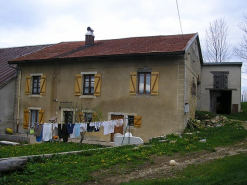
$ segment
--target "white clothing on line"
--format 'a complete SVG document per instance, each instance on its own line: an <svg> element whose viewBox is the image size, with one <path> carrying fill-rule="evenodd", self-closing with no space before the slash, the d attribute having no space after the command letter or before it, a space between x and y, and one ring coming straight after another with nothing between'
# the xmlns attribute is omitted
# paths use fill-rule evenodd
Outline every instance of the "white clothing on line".
<svg viewBox="0 0 247 185"><path fill-rule="evenodd" d="M42 139L43 141L47 141L52 140L52 123L44 123L43 126L43 134Z"/></svg>

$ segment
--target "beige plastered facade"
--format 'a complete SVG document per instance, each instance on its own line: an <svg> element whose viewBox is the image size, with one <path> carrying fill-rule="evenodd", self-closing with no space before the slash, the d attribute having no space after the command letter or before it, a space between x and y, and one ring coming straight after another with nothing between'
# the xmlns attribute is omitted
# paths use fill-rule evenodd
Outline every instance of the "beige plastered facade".
<svg viewBox="0 0 247 185"><path fill-rule="evenodd" d="M231 101L231 105L236 104L238 105L238 112L240 112L241 108L241 70L242 64L241 62L237 62L231 63L233 62L228 62L226 63L205 63L202 67L202 78L201 83L198 94L198 110L203 111L210 111L210 90L214 90L213 83L213 73L211 72L229 72L228 77L228 87L225 91L230 91L232 92Z"/></svg>
<svg viewBox="0 0 247 185"><path fill-rule="evenodd" d="M44 121L47 122L52 116L57 116L59 124L63 122L63 111L71 108L62 107L60 111L61 102L71 102L75 105L79 105L88 110L93 107L100 107L103 117L101 121L111 120L111 115L122 115L126 118L129 115L138 116L142 116L142 123L140 128L130 126L130 131L133 136L140 137L146 142L151 138L172 133L182 133L190 116L194 116L197 103L197 97L191 93L191 88L193 81L197 84L201 71L201 65L198 50L198 42L195 40L186 51L185 54L172 56L162 55L144 56L114 57L110 57L87 60L78 59L74 60L40 61L18 65L22 72L21 81L20 85L21 89L19 99L20 103L19 112L19 132L27 132L22 127L24 115L24 109L44 110ZM151 68L153 72L159 72L158 91L158 95L154 96L150 95L130 95L130 73L135 72L140 68ZM85 74L83 73L101 74L101 96L75 96L75 78L76 74ZM41 75L46 75L46 90L45 95L25 95L25 77L36 74ZM85 139L106 141L110 142L110 134L106 135L103 134L103 126L99 132L86 133ZM123 119L126 124L127 119Z"/></svg>

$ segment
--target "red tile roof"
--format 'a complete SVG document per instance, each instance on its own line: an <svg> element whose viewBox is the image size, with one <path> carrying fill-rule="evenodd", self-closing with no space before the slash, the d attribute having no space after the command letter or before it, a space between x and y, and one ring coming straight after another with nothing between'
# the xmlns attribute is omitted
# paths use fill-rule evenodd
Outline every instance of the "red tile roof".
<svg viewBox="0 0 247 185"><path fill-rule="evenodd" d="M12 60L24 55L30 54L31 53L42 49L51 45L40 45L36 46L28 46L22 47L4 48L0 49L0 89L12 79L15 77L15 69L9 67L8 62L10 60Z"/></svg>
<svg viewBox="0 0 247 185"><path fill-rule="evenodd" d="M186 47L191 42L189 41L193 39L198 35L195 33L193 34L163 36L138 37L118 39L108 40L103 40L95 41L94 46L85 46L85 41L71 42L62 42L49 47L43 49L37 52L21 57L10 62L11 63L19 63L23 61L53 59L78 58L100 56L128 55L140 54L161 53L173 53L185 51Z"/></svg>

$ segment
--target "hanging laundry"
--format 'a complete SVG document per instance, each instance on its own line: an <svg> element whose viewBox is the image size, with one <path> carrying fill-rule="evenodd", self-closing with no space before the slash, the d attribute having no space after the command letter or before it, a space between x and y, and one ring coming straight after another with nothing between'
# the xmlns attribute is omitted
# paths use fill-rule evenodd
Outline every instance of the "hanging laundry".
<svg viewBox="0 0 247 185"><path fill-rule="evenodd" d="M74 125L76 124L68 123L66 125L68 134L72 134L73 133Z"/></svg>
<svg viewBox="0 0 247 185"><path fill-rule="evenodd" d="M41 130L41 133L39 137L36 137L36 141L39 142L43 141L42 140L43 132L43 130Z"/></svg>
<svg viewBox="0 0 247 185"><path fill-rule="evenodd" d="M100 130L100 129L95 127L94 130L94 132L99 132Z"/></svg>
<svg viewBox="0 0 247 185"><path fill-rule="evenodd" d="M68 135L67 128L65 124L59 124L58 127L58 132L59 138L63 138L63 142L67 142L68 140Z"/></svg>
<svg viewBox="0 0 247 185"><path fill-rule="evenodd" d="M101 123L99 122L95 122L95 125L94 132L99 132L100 130Z"/></svg>
<svg viewBox="0 0 247 185"><path fill-rule="evenodd" d="M93 132L94 130L94 126L90 126L90 123L88 123L87 126L87 132Z"/></svg>
<svg viewBox="0 0 247 185"><path fill-rule="evenodd" d="M74 126L72 134L70 134L70 138L73 138L71 139L76 138L75 127L76 126Z"/></svg>
<svg viewBox="0 0 247 185"><path fill-rule="evenodd" d="M34 136L36 136L36 140L37 142L41 142L42 140L43 132L42 134L43 126L42 124L40 125L37 124L34 129Z"/></svg>
<svg viewBox="0 0 247 185"><path fill-rule="evenodd" d="M40 125L38 124L37 123L34 129L34 136L39 137L40 137L43 127L43 126L41 123Z"/></svg>
<svg viewBox="0 0 247 185"><path fill-rule="evenodd" d="M80 135L80 124L76 123L78 124L75 124L74 128L75 132L75 137L79 137Z"/></svg>
<svg viewBox="0 0 247 185"><path fill-rule="evenodd" d="M118 119L117 121L117 125L116 126L118 127L123 125L123 119Z"/></svg>
<svg viewBox="0 0 247 185"><path fill-rule="evenodd" d="M102 124L102 125L104 128L104 135L107 135L109 133L108 130L109 125L109 121L104 121Z"/></svg>
<svg viewBox="0 0 247 185"><path fill-rule="evenodd" d="M42 137L43 141L48 141L52 140L52 124L50 123L44 123L43 126L43 139Z"/></svg>
<svg viewBox="0 0 247 185"><path fill-rule="evenodd" d="M59 139L63 137L62 134L62 124L58 124L58 133Z"/></svg>
<svg viewBox="0 0 247 185"><path fill-rule="evenodd" d="M102 125L103 125L104 129L104 135L111 133L114 133L114 123L111 121L104 121Z"/></svg>
<svg viewBox="0 0 247 185"><path fill-rule="evenodd" d="M87 124L85 123L80 123L80 132L86 132L87 130Z"/></svg>
<svg viewBox="0 0 247 185"><path fill-rule="evenodd" d="M58 128L58 123L53 123L53 130L56 128Z"/></svg>
<svg viewBox="0 0 247 185"><path fill-rule="evenodd" d="M114 128L116 124L116 121L110 121L108 131L110 133L114 133Z"/></svg>

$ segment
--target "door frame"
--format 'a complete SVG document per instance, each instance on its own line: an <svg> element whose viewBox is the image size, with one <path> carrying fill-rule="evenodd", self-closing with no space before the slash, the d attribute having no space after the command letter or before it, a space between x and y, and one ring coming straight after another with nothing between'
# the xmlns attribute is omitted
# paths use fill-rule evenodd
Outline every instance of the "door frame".
<svg viewBox="0 0 247 185"><path fill-rule="evenodd" d="M67 111L72 111L73 113L73 123L75 121L74 118L74 109L70 108L61 108L61 123L64 124L65 123L65 119L64 112Z"/></svg>

